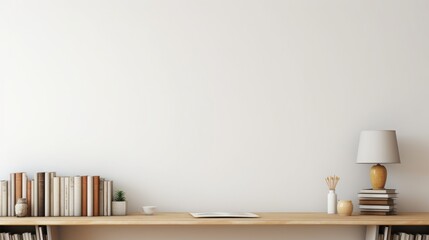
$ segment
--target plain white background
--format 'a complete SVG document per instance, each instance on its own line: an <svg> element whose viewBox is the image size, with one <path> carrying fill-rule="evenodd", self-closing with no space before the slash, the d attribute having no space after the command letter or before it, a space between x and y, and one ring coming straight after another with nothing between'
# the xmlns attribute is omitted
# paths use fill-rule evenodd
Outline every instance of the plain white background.
<svg viewBox="0 0 429 240"><path fill-rule="evenodd" d="M403 164L388 166L388 187L397 188L399 193L398 211L429 211L427 184L429 180L429 112L427 108L429 83L429 1L236 1L154 1L81 0L75 1L1 1L0 6L0 146L1 156L0 178L7 179L10 172L24 171L32 175L38 171L56 171L58 175L99 175L114 180L115 187L127 191L129 212L137 212L142 205L157 205L160 211L325 211L327 190L323 178L334 173L341 177L337 192L340 199L352 199L357 206L357 191L369 186L368 165L355 164L359 132L365 129L396 129ZM121 231L130 239L140 239L142 234L154 239L204 239L209 232L211 239L268 239L307 239L362 239L362 227L331 227L303 228L297 227L200 229L196 228L70 228L62 232L63 239L76 239L76 230L82 231L80 238L118 239Z"/></svg>

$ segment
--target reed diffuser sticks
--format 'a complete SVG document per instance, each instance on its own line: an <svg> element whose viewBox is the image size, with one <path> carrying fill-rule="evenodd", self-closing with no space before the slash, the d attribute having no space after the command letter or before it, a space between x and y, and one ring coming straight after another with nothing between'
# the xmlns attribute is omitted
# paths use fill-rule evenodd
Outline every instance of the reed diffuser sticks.
<svg viewBox="0 0 429 240"><path fill-rule="evenodd" d="M330 190L334 190L336 189L336 185L337 185L340 179L339 177L334 175L335 176L329 176L325 178L325 181L329 189Z"/></svg>

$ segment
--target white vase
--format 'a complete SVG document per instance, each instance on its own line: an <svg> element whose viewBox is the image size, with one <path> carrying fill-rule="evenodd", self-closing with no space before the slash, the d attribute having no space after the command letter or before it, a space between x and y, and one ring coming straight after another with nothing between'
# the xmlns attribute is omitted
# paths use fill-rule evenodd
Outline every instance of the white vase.
<svg viewBox="0 0 429 240"><path fill-rule="evenodd" d="M20 198L19 200L18 198L17 204L15 206L15 215L18 217L23 217L27 216L27 200L24 198Z"/></svg>
<svg viewBox="0 0 429 240"><path fill-rule="evenodd" d="M337 212L337 196L335 192L335 190L329 190L329 192L327 198L327 213L330 214L336 214Z"/></svg>
<svg viewBox="0 0 429 240"><path fill-rule="evenodd" d="M115 216L125 216L126 214L126 202L124 201L112 201L112 215Z"/></svg>

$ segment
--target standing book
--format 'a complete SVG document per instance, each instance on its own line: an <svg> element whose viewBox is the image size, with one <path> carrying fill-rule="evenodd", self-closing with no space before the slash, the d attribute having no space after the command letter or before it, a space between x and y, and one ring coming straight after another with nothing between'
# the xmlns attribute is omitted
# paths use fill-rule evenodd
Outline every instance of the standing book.
<svg viewBox="0 0 429 240"><path fill-rule="evenodd" d="M87 181L87 216L93 216L93 178L92 176L88 176Z"/></svg>
<svg viewBox="0 0 429 240"><path fill-rule="evenodd" d="M37 199L38 205L37 203L38 208L38 212L37 216L44 216L45 212L45 173L43 172L39 172L38 174L37 172L38 190L37 188L38 194L38 201Z"/></svg>
<svg viewBox="0 0 429 240"><path fill-rule="evenodd" d="M0 216L5 217L8 215L8 210L7 212L8 206L8 191L7 186L8 188L8 182L4 180L3 179L0 183L1 203L1 212Z"/></svg>
<svg viewBox="0 0 429 240"><path fill-rule="evenodd" d="M52 186L53 191L52 196L53 194L53 202L52 200L53 206L53 210L52 214L55 218L56 217L60 216L60 177L53 177L53 182Z"/></svg>
<svg viewBox="0 0 429 240"><path fill-rule="evenodd" d="M87 178L89 177L85 176L82 176L81 183L82 181L81 188L81 196L82 200L81 203L82 211L81 215L83 216L87 216Z"/></svg>
<svg viewBox="0 0 429 240"><path fill-rule="evenodd" d="M15 173L15 198L13 203L12 201L13 206L17 203L18 199L22 198L22 174L21 172L19 173Z"/></svg>
<svg viewBox="0 0 429 240"><path fill-rule="evenodd" d="M27 217L32 216L32 185L31 180L27 178L27 207L28 205L27 212Z"/></svg>
<svg viewBox="0 0 429 240"><path fill-rule="evenodd" d="M15 216L14 206L15 202L15 173L11 173L10 176L10 184L8 190L9 188L9 199L8 206L9 212L8 210L9 216Z"/></svg>
<svg viewBox="0 0 429 240"><path fill-rule="evenodd" d="M98 176L93 176L93 216L99 216L99 191L100 177Z"/></svg>
<svg viewBox="0 0 429 240"><path fill-rule="evenodd" d="M74 216L81 216L82 211L81 204L82 203L81 198L81 187L82 185L80 176L75 176L74 179Z"/></svg>
<svg viewBox="0 0 429 240"><path fill-rule="evenodd" d="M69 216L74 216L74 177L70 177L69 180L69 187L70 185L69 192Z"/></svg>
<svg viewBox="0 0 429 240"><path fill-rule="evenodd" d="M69 198L70 189L69 182L70 178L68 177L64 177L65 182L64 191L64 203L65 215L63 216L70 216L69 213L69 208L70 204L69 202L70 196Z"/></svg>
<svg viewBox="0 0 429 240"><path fill-rule="evenodd" d="M44 181L45 185L44 192L44 211L42 216L46 216L46 217L50 216L50 179L50 174L49 172L45 172L44 175Z"/></svg>
<svg viewBox="0 0 429 240"><path fill-rule="evenodd" d="M65 216L65 177L60 177L60 216Z"/></svg>

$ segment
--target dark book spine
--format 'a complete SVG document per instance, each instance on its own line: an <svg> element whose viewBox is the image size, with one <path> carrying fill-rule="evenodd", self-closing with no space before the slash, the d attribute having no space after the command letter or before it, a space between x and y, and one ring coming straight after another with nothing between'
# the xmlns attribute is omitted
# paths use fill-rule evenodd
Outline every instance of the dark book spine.
<svg viewBox="0 0 429 240"><path fill-rule="evenodd" d="M98 176L93 176L93 216L99 216L99 189L100 177Z"/></svg>
<svg viewBox="0 0 429 240"><path fill-rule="evenodd" d="M82 183L81 190L81 195L82 203L81 201L82 212L82 216L87 216L87 176L82 176L82 180L81 185Z"/></svg>
<svg viewBox="0 0 429 240"><path fill-rule="evenodd" d="M18 199L22 198L22 173L15 173L15 202L13 204L15 205L17 203Z"/></svg>
<svg viewBox="0 0 429 240"><path fill-rule="evenodd" d="M39 172L38 174L37 172L38 184L38 216L44 216L45 212L45 173L43 172Z"/></svg>

